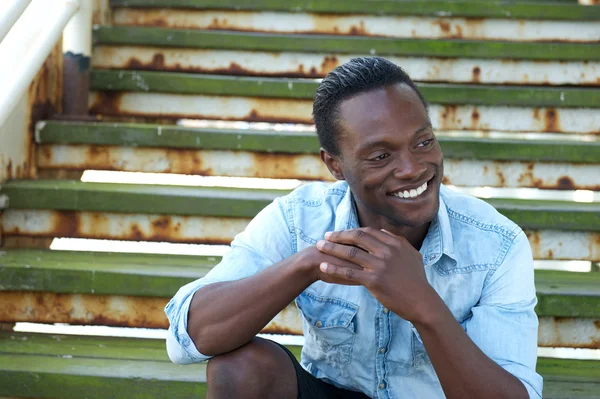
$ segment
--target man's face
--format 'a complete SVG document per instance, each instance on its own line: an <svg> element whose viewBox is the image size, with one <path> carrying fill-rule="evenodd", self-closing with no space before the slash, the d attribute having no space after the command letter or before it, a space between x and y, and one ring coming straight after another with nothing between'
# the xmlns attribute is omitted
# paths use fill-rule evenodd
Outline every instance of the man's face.
<svg viewBox="0 0 600 399"><path fill-rule="evenodd" d="M434 135L426 109L415 92L409 86L398 84L361 94L340 103L340 128L338 140L341 157L321 155L336 178L346 180L353 192L361 219L382 219L395 226L418 227L431 222L437 214L439 203L439 193L443 172L443 157L439 144Z"/></svg>

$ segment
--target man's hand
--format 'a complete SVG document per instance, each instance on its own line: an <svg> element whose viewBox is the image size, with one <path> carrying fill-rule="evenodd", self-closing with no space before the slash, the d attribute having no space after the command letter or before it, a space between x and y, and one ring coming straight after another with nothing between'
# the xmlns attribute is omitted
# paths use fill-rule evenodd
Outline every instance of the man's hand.
<svg viewBox="0 0 600 399"><path fill-rule="evenodd" d="M337 278L333 276L324 275L319 268L320 265L324 263L334 263L345 268L355 270L363 270L363 267L352 262L337 258L320 251L315 247L308 247L294 255L294 263L303 270L308 273L309 273L313 282L320 280L326 281L332 283L348 285L358 285L359 283Z"/></svg>
<svg viewBox="0 0 600 399"><path fill-rule="evenodd" d="M326 233L325 240L317 242L317 247L322 253L335 257L330 261L325 261L320 264L321 280L333 283L352 285L360 284L366 287L381 304L406 320L420 322L432 307L437 307L441 300L426 278L422 256L405 238L396 236L390 233L370 228L359 228L350 230ZM348 263L357 265L363 268L349 267Z"/></svg>

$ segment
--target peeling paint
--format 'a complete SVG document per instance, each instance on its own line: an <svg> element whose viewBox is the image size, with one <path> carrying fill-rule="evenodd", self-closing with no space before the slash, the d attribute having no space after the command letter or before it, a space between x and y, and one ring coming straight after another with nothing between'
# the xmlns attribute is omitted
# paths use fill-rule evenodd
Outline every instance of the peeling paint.
<svg viewBox="0 0 600 399"><path fill-rule="evenodd" d="M515 41L555 41L592 42L600 40L600 32L595 21L549 21L470 18L444 18L448 15L439 14L440 18L433 17L321 14L237 11L217 10L147 9L119 8L114 11L114 25L152 26L187 29L233 30L239 31L370 36L404 38L435 38L500 40Z"/></svg>
<svg viewBox="0 0 600 399"><path fill-rule="evenodd" d="M92 62L93 67L97 69L127 69L202 73L245 76L321 78L338 66L359 55L264 52L145 47L137 46L111 46L102 45L95 47ZM472 59L467 58L385 57L391 61L402 66L414 81L499 84L558 85L599 85L600 71L600 62L576 62Z"/></svg>

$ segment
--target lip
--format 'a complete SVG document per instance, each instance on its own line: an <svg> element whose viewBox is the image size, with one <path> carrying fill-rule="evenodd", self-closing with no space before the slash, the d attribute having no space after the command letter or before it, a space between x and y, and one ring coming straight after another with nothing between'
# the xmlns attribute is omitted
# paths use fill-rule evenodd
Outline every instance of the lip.
<svg viewBox="0 0 600 399"><path fill-rule="evenodd" d="M403 191L409 191L412 189L416 189L421 186L426 182L428 186L426 191L429 191L429 188L431 183L434 178L434 176L428 180L415 184L406 186L389 192L386 194L389 196L393 196L393 194ZM420 197L415 197L417 198L421 197L419 196ZM399 197L394 197L397 198Z"/></svg>

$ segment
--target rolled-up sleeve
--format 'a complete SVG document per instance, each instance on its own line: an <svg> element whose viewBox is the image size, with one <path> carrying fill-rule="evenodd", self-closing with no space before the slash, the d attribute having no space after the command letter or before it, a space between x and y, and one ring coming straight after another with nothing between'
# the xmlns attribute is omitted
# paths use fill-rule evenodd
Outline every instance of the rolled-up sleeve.
<svg viewBox="0 0 600 399"><path fill-rule="evenodd" d="M220 263L213 268L207 275L180 288L176 294L165 307L165 312L170 324L167 335L167 350L170 360L178 364L188 364L208 360L210 356L203 355L198 351L187 330L188 314L193 295L202 287L218 282L239 280L251 276L292 255L292 231L288 224L286 198L279 198L266 207L252 220L244 231L236 236L231 244L231 250L224 255Z"/></svg>
<svg viewBox="0 0 600 399"><path fill-rule="evenodd" d="M542 377L536 373L538 326L538 320L534 309L537 303L534 281L533 259L530 245L524 233L519 231L503 260L497 268L489 274L485 282L479 303L472 310L472 317L465 323L467 333L477 346L489 357L520 380L526 388L530 398L541 398L543 382Z"/></svg>

